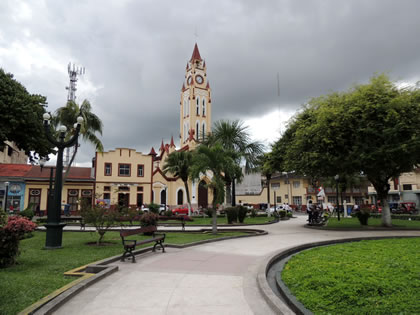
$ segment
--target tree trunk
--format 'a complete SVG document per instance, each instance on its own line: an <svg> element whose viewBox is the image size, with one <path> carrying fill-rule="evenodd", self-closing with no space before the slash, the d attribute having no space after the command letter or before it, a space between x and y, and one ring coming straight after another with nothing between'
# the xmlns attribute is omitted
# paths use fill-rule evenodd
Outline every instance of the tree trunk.
<svg viewBox="0 0 420 315"><path fill-rule="evenodd" d="M184 185L186 190L187 199L188 211L188 215L191 216L191 204L189 191L188 182L186 181L184 181ZM165 210L166 212L166 209Z"/></svg>
<svg viewBox="0 0 420 315"><path fill-rule="evenodd" d="M217 194L217 190L215 187L213 190L213 201L212 222L212 234L215 235L217 234L217 213L216 206Z"/></svg>
<svg viewBox="0 0 420 315"><path fill-rule="evenodd" d="M236 193L235 182L235 178L233 178L232 183L232 206L235 207L236 205Z"/></svg>
<svg viewBox="0 0 420 315"><path fill-rule="evenodd" d="M384 179L384 180L375 182L371 180L372 183L377 193L377 197L381 204L382 208L382 226L386 227L390 227L392 226L391 217L391 213L387 199L388 193L390 189L390 185L388 183L388 179Z"/></svg>
<svg viewBox="0 0 420 315"><path fill-rule="evenodd" d="M230 207L232 205L231 190L231 182L226 182L226 201L227 207Z"/></svg>
<svg viewBox="0 0 420 315"><path fill-rule="evenodd" d="M74 146L75 147L74 150L72 157L66 169L66 171L63 177L62 182L62 187L64 187L64 185L69 174L71 167L71 166L74 161L76 154L78 150L78 140L76 140L76 142Z"/></svg>

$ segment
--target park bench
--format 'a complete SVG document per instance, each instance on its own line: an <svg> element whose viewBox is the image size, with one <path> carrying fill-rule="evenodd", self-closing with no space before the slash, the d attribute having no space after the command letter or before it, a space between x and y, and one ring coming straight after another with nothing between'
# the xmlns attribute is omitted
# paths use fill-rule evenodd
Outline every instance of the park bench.
<svg viewBox="0 0 420 315"><path fill-rule="evenodd" d="M185 215L180 215L176 216L159 216L159 221L169 221L171 220L180 221L180 223L182 226L182 230L185 231L185 222L188 221L192 221L194 220L190 217Z"/></svg>
<svg viewBox="0 0 420 315"><path fill-rule="evenodd" d="M147 226L136 229L128 230L124 230L120 231L120 234L124 248L124 252L121 258L121 261L125 261L126 256L131 256L133 264L135 261L135 256L133 253L137 245L141 245L143 244L155 242L152 251L155 251L157 245L159 245L164 253L165 249L163 243L165 239L165 234L159 234L154 232L158 231L156 226ZM145 233L151 233L152 238L141 240L131 240L125 238L134 235L143 234Z"/></svg>

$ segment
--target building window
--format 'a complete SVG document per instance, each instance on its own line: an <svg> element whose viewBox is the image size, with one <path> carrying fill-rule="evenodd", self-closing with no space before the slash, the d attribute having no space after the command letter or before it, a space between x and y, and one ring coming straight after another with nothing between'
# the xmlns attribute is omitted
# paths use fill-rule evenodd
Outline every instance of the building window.
<svg viewBox="0 0 420 315"><path fill-rule="evenodd" d="M196 115L199 116L200 112L200 105L199 98L197 95L196 102Z"/></svg>
<svg viewBox="0 0 420 315"><path fill-rule="evenodd" d="M412 190L412 185L410 184L403 184L403 190Z"/></svg>
<svg viewBox="0 0 420 315"><path fill-rule="evenodd" d="M299 188L300 186L300 181L293 181L293 187L295 188Z"/></svg>
<svg viewBox="0 0 420 315"><path fill-rule="evenodd" d="M293 196L292 201L293 199L293 204L296 205L302 205L302 197L300 196Z"/></svg>
<svg viewBox="0 0 420 315"><path fill-rule="evenodd" d="M131 165L129 164L119 164L119 171L118 176L130 176L131 174Z"/></svg>
<svg viewBox="0 0 420 315"><path fill-rule="evenodd" d="M128 186L119 186L119 191L128 192L130 191L130 187Z"/></svg>
<svg viewBox="0 0 420 315"><path fill-rule="evenodd" d="M82 200L83 201L88 205L92 205L92 190L81 190L81 194Z"/></svg>
<svg viewBox="0 0 420 315"><path fill-rule="evenodd" d="M79 190L75 189L69 189L68 192L67 204L71 205L70 206L70 211L77 211L78 209L78 208Z"/></svg>
<svg viewBox="0 0 420 315"><path fill-rule="evenodd" d="M143 192L143 186L138 186L137 189L138 192Z"/></svg>
<svg viewBox="0 0 420 315"><path fill-rule="evenodd" d="M118 205L121 207L125 207L125 208L129 207L129 198L130 194L128 193L119 193L118 196Z"/></svg>
<svg viewBox="0 0 420 315"><path fill-rule="evenodd" d="M111 189L111 187L109 186L104 186L104 191L110 191Z"/></svg>
<svg viewBox="0 0 420 315"><path fill-rule="evenodd" d="M110 193L105 193L104 192L103 197L105 200L110 200L111 198L110 197Z"/></svg>
<svg viewBox="0 0 420 315"><path fill-rule="evenodd" d="M280 183L271 183L271 189L276 190L280 188Z"/></svg>
<svg viewBox="0 0 420 315"><path fill-rule="evenodd" d="M204 117L206 114L206 109L205 98L203 98L202 105L202 111Z"/></svg>
<svg viewBox="0 0 420 315"><path fill-rule="evenodd" d="M281 197L282 196L277 196L276 198L277 200L276 201L277 203L281 203L282 202Z"/></svg>
<svg viewBox="0 0 420 315"><path fill-rule="evenodd" d="M140 164L139 164L137 168L137 176L140 177L144 177L144 165Z"/></svg>
<svg viewBox="0 0 420 315"><path fill-rule="evenodd" d="M188 116L187 115L187 103L185 99L184 102L184 108L183 109L184 113L184 117Z"/></svg>
<svg viewBox="0 0 420 315"><path fill-rule="evenodd" d="M34 212L40 209L41 193L41 189L29 189L29 202L28 204L29 206Z"/></svg>
<svg viewBox="0 0 420 315"><path fill-rule="evenodd" d="M288 194L285 194L285 201L287 199L288 200L289 199Z"/></svg>
<svg viewBox="0 0 420 315"><path fill-rule="evenodd" d="M112 174L112 164L110 163L105 163L104 175L107 176L111 176Z"/></svg>
<svg viewBox="0 0 420 315"><path fill-rule="evenodd" d="M202 136L203 141L204 140L206 132L205 131L205 124L203 121L202 130L202 135L201 133Z"/></svg>

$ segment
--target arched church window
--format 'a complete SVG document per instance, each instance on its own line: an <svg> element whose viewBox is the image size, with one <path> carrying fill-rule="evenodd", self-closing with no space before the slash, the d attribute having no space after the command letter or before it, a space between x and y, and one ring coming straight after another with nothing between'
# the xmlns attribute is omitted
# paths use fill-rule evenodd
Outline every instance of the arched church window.
<svg viewBox="0 0 420 315"><path fill-rule="evenodd" d="M183 109L184 117L187 116L187 103L185 99L184 102Z"/></svg>
<svg viewBox="0 0 420 315"><path fill-rule="evenodd" d="M199 122L196 122L196 139L199 140L199 130L200 130L199 126Z"/></svg>
<svg viewBox="0 0 420 315"><path fill-rule="evenodd" d="M183 203L183 190L181 189L179 189L177 193L177 205L182 205Z"/></svg>
<svg viewBox="0 0 420 315"><path fill-rule="evenodd" d="M201 115L205 116L206 114L206 103L205 105L206 101L205 103L205 98L203 98L202 103L202 112L203 114Z"/></svg>
<svg viewBox="0 0 420 315"><path fill-rule="evenodd" d="M202 133L201 136L202 134L202 138L204 141L205 133L205 122L203 122L202 129Z"/></svg>
<svg viewBox="0 0 420 315"><path fill-rule="evenodd" d="M200 103L199 98L197 95L196 102L196 115L199 116L200 112Z"/></svg>

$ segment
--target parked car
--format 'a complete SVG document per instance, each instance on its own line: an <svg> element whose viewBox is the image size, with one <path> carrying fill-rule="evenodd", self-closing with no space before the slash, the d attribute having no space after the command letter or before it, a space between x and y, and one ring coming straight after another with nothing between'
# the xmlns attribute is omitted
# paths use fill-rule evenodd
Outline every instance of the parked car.
<svg viewBox="0 0 420 315"><path fill-rule="evenodd" d="M180 215L180 214L184 215L188 215L188 207L183 206L179 206L176 208L172 209L172 213L176 215Z"/></svg>
<svg viewBox="0 0 420 315"><path fill-rule="evenodd" d="M164 204L160 204L159 206L159 210L158 211L159 215L163 215L165 211L169 210L169 208L166 204L166 207ZM148 205L144 205L146 206L142 206L141 209L144 212L149 212L150 210Z"/></svg>

